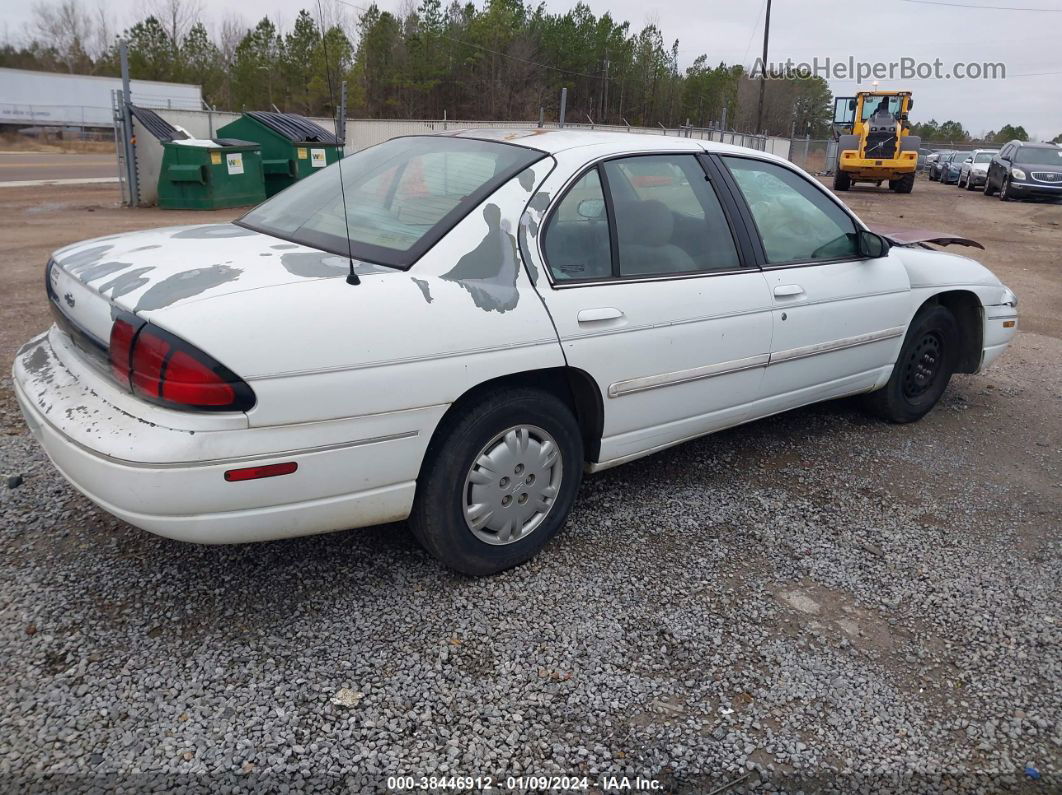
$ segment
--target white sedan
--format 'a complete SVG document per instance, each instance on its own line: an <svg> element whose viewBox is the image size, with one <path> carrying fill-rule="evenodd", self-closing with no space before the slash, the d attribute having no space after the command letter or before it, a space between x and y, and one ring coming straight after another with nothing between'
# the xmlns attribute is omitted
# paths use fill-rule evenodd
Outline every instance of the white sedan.
<svg viewBox="0 0 1062 795"><path fill-rule="evenodd" d="M64 477L106 511L156 534L197 543L246 543L409 519L416 537L444 563L469 574L489 574L526 561L562 529L582 477L727 427L818 401L861 393L873 412L896 423L918 420L938 402L953 372L975 373L1003 351L1016 332L1016 298L991 272L974 260L919 245L895 245L871 231L819 183L778 156L684 138L591 132L474 130L449 135L404 137L364 150L279 194L233 223L160 229L98 239L57 250L47 265L46 286L56 324L20 349L14 368L16 393L28 424Z"/></svg>

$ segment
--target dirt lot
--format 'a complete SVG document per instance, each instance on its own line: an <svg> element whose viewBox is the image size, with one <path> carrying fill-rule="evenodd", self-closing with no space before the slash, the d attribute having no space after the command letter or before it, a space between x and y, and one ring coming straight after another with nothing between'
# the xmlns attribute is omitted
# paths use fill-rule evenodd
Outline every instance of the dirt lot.
<svg viewBox="0 0 1062 795"><path fill-rule="evenodd" d="M597 792L602 774L653 776L672 791L702 792L731 782L738 793L762 776L774 790L898 792L1062 792L1062 634L1059 583L1062 579L1062 204L1007 203L921 180L908 197L866 188L843 197L869 223L942 228L983 241L988 251L974 253L1020 295L1020 332L1011 351L981 375L956 377L938 408L917 425L890 426L867 419L849 400L821 405L740 427L586 480L566 531L527 567L476 582L441 571L414 543L403 525L242 547L193 547L138 532L98 511L56 475L23 428L6 375L0 375L0 442L6 474L24 473L25 483L0 495L0 775L69 791L118 782L132 787L254 785L357 790L383 787L391 774L582 774ZM0 314L0 369L7 374L15 347L49 324L41 282L50 250L82 238L159 225L230 219L238 214L119 210L113 188L0 189L0 264L5 296Z"/></svg>

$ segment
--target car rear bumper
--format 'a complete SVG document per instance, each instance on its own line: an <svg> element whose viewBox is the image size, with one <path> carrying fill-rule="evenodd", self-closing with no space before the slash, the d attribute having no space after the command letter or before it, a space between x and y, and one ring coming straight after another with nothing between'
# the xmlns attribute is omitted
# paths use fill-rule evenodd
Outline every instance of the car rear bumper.
<svg viewBox="0 0 1062 795"><path fill-rule="evenodd" d="M67 338L55 328L25 346L16 357L14 372L15 392L26 422L58 470L72 485L109 513L150 532L180 540L201 543L236 543L275 539L371 525L404 519L411 509L416 478L427 442L445 406L318 423L260 428L193 429L165 427L154 412L148 421L117 405L118 390L93 371L82 370L65 347ZM295 462L297 471L285 476L230 482L224 474L232 469ZM195 422L197 415L181 413L174 421ZM218 421L204 416L204 424Z"/></svg>

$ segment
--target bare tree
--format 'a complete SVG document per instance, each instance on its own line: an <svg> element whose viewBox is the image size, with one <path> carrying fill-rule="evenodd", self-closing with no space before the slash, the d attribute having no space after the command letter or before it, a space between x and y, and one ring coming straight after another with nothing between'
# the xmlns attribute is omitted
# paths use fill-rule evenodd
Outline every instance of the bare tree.
<svg viewBox="0 0 1062 795"><path fill-rule="evenodd" d="M36 2L32 9L32 18L28 26L31 37L39 41L47 42L56 52L58 61L71 73L81 70L90 60L87 48L93 37L93 24L90 16L78 0L60 0L54 3Z"/></svg>
<svg viewBox="0 0 1062 795"><path fill-rule="evenodd" d="M157 17L166 28L175 49L179 47L181 42L189 30L199 19L202 12L202 0L151 0L149 7L153 15Z"/></svg>

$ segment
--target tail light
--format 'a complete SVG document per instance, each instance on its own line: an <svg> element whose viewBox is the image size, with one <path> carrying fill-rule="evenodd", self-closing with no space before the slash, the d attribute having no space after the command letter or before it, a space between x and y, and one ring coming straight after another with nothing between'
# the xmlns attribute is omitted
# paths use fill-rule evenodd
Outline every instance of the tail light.
<svg viewBox="0 0 1062 795"><path fill-rule="evenodd" d="M254 393L245 382L210 356L172 334L132 316L118 316L113 323L110 336L109 355L112 373L117 381L136 395L151 402L174 409L217 411L247 411L256 403Z"/></svg>

